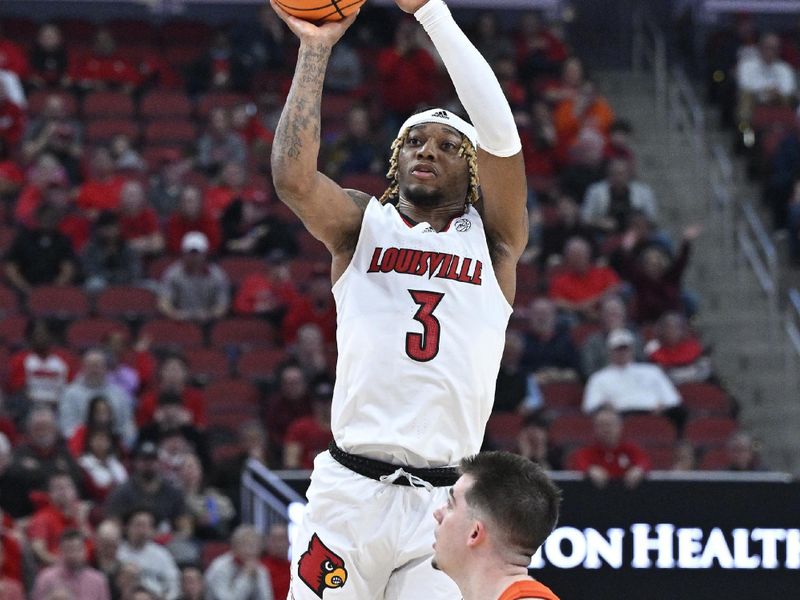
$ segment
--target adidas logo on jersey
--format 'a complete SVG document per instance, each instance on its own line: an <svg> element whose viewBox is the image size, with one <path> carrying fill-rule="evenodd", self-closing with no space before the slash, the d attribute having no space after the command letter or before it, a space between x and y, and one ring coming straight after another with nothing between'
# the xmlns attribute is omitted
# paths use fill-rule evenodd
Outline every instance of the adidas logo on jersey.
<svg viewBox="0 0 800 600"><path fill-rule="evenodd" d="M431 117L437 118L448 119L449 119L449 115L447 111L441 110L432 114Z"/></svg>

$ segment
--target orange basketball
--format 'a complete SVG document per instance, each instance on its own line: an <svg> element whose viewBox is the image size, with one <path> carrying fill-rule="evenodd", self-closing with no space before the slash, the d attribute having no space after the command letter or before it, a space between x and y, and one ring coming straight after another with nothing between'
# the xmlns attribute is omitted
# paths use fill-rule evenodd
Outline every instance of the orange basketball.
<svg viewBox="0 0 800 600"><path fill-rule="evenodd" d="M298 18L312 22L337 21L344 19L357 11L366 0L275 0L278 5L286 12Z"/></svg>

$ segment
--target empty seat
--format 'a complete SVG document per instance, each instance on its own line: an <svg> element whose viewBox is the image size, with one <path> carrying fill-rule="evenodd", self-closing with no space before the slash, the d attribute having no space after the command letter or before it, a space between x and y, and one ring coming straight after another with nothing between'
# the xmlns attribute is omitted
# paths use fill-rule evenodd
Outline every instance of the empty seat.
<svg viewBox="0 0 800 600"><path fill-rule="evenodd" d="M641 446L672 446L677 438L676 431L674 423L665 417L657 415L630 415L624 418L623 431L623 439L637 444Z"/></svg>
<svg viewBox="0 0 800 600"><path fill-rule="evenodd" d="M103 290L96 300L96 310L99 315L111 318L120 318L131 320L155 317L157 313L157 297L151 290L130 286L112 286Z"/></svg>
<svg viewBox="0 0 800 600"><path fill-rule="evenodd" d="M66 338L68 345L75 350L81 351L94 346L100 345L113 332L122 332L125 336L129 336L129 332L128 328L124 323L104 317L91 318L78 320L71 323L67 329Z"/></svg>
<svg viewBox="0 0 800 600"><path fill-rule="evenodd" d="M140 109L140 113L142 117L150 119L164 119L168 118L189 119L192 111L192 105L187 95L181 91L154 89L146 94L141 100Z"/></svg>
<svg viewBox="0 0 800 600"><path fill-rule="evenodd" d="M254 381L268 381L274 379L278 370L288 358L286 351L282 348L264 348L252 350L242 354L238 360L237 367L237 371L240 376Z"/></svg>
<svg viewBox="0 0 800 600"><path fill-rule="evenodd" d="M305 259L330 260L330 254L324 244L315 238L305 230L298 231L297 239L300 255Z"/></svg>
<svg viewBox="0 0 800 600"><path fill-rule="evenodd" d="M275 331L272 325L261 319L240 317L234 317L221 320L213 325L210 336L211 344L218 348L234 348L240 350L247 350L269 346L275 344Z"/></svg>
<svg viewBox="0 0 800 600"><path fill-rule="evenodd" d="M553 383L542 384L540 387L544 401L546 407L558 410L578 410L581 406L583 394L583 385L577 382L551 382Z"/></svg>
<svg viewBox="0 0 800 600"><path fill-rule="evenodd" d="M157 319L145 323L140 332L142 336L147 336L152 340L152 344L155 349L176 350L183 350L203 345L203 335L199 326L193 322L178 321L167 319Z"/></svg>
<svg viewBox="0 0 800 600"><path fill-rule="evenodd" d="M118 118L131 119L134 115L135 109L132 97L128 94L123 92L105 91L100 91L87 94L83 101L82 107L84 118L90 119L94 119L99 117L108 118L114 117Z"/></svg>
<svg viewBox="0 0 800 600"><path fill-rule="evenodd" d="M716 385L708 383L688 383L678 386L685 408L693 415L702 416L730 416L732 408L730 396L722 389Z"/></svg>
<svg viewBox="0 0 800 600"><path fill-rule="evenodd" d="M517 265L517 289L521 290L534 292L539 291L540 284L538 268L534 265L520 262Z"/></svg>
<svg viewBox="0 0 800 600"><path fill-rule="evenodd" d="M160 280L165 272L176 260L176 258L172 256L161 256L150 262L147 268L147 277L154 280Z"/></svg>
<svg viewBox="0 0 800 600"><path fill-rule="evenodd" d="M48 285L34 288L29 295L27 302L28 309L32 316L36 317L66 319L75 319L85 317L89 311L89 304L87 296L81 288L76 286L62 286Z"/></svg>
<svg viewBox="0 0 800 600"><path fill-rule="evenodd" d="M184 19L176 19L163 24L161 27L161 37L164 43L169 44L175 43L180 44L193 45L200 48L205 48L210 40L212 33L212 29L206 22Z"/></svg>
<svg viewBox="0 0 800 600"><path fill-rule="evenodd" d="M738 429L738 423L733 419L722 417L702 417L691 420L687 423L684 433L685 438L698 447L718 446L724 444L732 433Z"/></svg>
<svg viewBox="0 0 800 600"><path fill-rule="evenodd" d="M135 121L122 118L101 118L95 120L89 121L86 127L85 134L87 142L94 144L108 143L114 137L118 135L124 135L134 141L139 138L139 126Z"/></svg>
<svg viewBox="0 0 800 600"><path fill-rule="evenodd" d="M191 144L195 142L197 138L197 128L191 121L182 119L177 120L169 119L160 119L149 123L145 126L144 135L144 141L148 144Z"/></svg>
<svg viewBox="0 0 800 600"><path fill-rule="evenodd" d="M132 19L113 19L104 25L111 33L119 44L132 44L153 45L157 43L159 30L156 25L146 20Z"/></svg>
<svg viewBox="0 0 800 600"><path fill-rule="evenodd" d="M218 91L209 92L201 97L197 105L197 114L199 118L206 119L213 108L221 107L229 109L237 105L248 102L248 97L242 94L232 92Z"/></svg>
<svg viewBox="0 0 800 600"><path fill-rule="evenodd" d="M17 348L21 346L25 343L27 323L28 323L28 317L21 315L7 315L0 319L0 344L4 345L10 348Z"/></svg>
<svg viewBox="0 0 800 600"><path fill-rule="evenodd" d="M724 447L712 447L705 452L699 462L698 468L701 470L727 470L730 465L730 458L727 449Z"/></svg>
<svg viewBox="0 0 800 600"><path fill-rule="evenodd" d="M517 439L523 423L523 417L516 413L497 413L491 415L487 424L485 437L494 449L501 450L512 451L516 450L518 445Z"/></svg>
<svg viewBox="0 0 800 600"><path fill-rule="evenodd" d="M259 273L268 276L269 270L265 261L261 259L253 257L239 257L233 256L221 258L218 262L218 266L223 269L233 284L239 286L248 275Z"/></svg>
<svg viewBox="0 0 800 600"><path fill-rule="evenodd" d="M226 378L211 382L204 390L208 413L217 412L224 410L228 410L232 404L244 404L258 408L259 394L258 390L254 384L248 380L243 378Z"/></svg>
<svg viewBox="0 0 800 600"><path fill-rule="evenodd" d="M181 44L179 45L170 45L165 48L164 55L167 62L176 69L180 69L189 65L197 60L204 53L204 47L190 44Z"/></svg>
<svg viewBox="0 0 800 600"><path fill-rule="evenodd" d="M651 468L654 470L670 470L674 462L674 447L645 447L645 451L649 458L651 463Z"/></svg>
<svg viewBox="0 0 800 600"><path fill-rule="evenodd" d="M19 299L16 293L12 290L4 286L0 285L0 319L17 313L19 309Z"/></svg>
<svg viewBox="0 0 800 600"><path fill-rule="evenodd" d="M193 376L197 377L206 382L213 380L225 378L230 376L230 370L228 358L226 354L218 349L202 348L194 348L186 351L184 355L188 363L189 369Z"/></svg>
<svg viewBox="0 0 800 600"><path fill-rule="evenodd" d="M578 446L587 444L591 442L593 438L593 426L591 418L586 415L580 414L566 414L555 419L549 429L549 438L552 445L563 447Z"/></svg>

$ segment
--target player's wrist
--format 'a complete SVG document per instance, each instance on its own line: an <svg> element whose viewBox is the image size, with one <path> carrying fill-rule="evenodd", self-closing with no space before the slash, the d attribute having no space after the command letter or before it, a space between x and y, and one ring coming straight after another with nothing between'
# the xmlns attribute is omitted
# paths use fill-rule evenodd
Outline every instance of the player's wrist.
<svg viewBox="0 0 800 600"><path fill-rule="evenodd" d="M449 9L443 0L428 0L413 13L417 21L426 29L440 19L445 18L453 18Z"/></svg>

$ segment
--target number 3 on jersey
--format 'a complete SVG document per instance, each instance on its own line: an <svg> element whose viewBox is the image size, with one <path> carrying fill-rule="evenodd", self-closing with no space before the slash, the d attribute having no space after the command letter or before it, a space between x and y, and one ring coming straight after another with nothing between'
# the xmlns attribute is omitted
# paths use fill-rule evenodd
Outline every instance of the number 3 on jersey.
<svg viewBox="0 0 800 600"><path fill-rule="evenodd" d="M426 362L435 358L439 351L441 329L439 320L432 314L444 297L444 293L418 290L408 290L414 302L420 306L413 318L424 326L423 333L407 332L406 337L406 353L412 359L419 362Z"/></svg>

